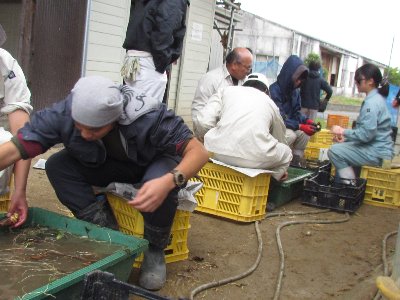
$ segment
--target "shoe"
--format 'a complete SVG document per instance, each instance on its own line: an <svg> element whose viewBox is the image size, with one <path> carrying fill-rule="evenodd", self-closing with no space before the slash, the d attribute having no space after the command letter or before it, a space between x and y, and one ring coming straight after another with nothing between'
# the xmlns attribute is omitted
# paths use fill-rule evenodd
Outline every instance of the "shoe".
<svg viewBox="0 0 400 300"><path fill-rule="evenodd" d="M139 285L144 288L148 290L155 291L160 290L164 285L166 281L166 270L165 255L163 249L158 248L151 245L149 245L149 249L144 252L144 258L141 266L139 278Z"/></svg>
<svg viewBox="0 0 400 300"><path fill-rule="evenodd" d="M118 223L108 202L106 197L101 197L97 197L97 201L91 204L87 207L75 215L78 219L92 223L103 227L107 227L114 230L119 230Z"/></svg>

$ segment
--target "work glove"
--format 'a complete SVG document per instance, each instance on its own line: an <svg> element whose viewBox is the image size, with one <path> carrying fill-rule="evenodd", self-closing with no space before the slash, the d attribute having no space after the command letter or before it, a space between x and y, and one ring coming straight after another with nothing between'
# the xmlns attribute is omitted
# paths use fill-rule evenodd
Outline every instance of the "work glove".
<svg viewBox="0 0 400 300"><path fill-rule="evenodd" d="M315 124L313 120L308 118L308 120L307 118L305 124L312 125L316 126L315 125Z"/></svg>
<svg viewBox="0 0 400 300"><path fill-rule="evenodd" d="M304 132L309 136L311 136L315 133L317 129L316 126L309 124L300 124L299 127L300 130Z"/></svg>
<svg viewBox="0 0 400 300"><path fill-rule="evenodd" d="M305 124L314 126L315 127L315 131L319 131L321 130L321 126L320 122L315 123L312 119L307 119Z"/></svg>

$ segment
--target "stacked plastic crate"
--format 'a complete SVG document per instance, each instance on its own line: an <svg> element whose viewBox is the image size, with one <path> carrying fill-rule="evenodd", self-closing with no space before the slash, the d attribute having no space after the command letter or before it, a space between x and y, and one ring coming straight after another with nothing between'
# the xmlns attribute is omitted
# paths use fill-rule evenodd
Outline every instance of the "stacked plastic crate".
<svg viewBox="0 0 400 300"><path fill-rule="evenodd" d="M360 177L364 178L367 180L365 196L364 201L368 204L392 208L400 208L400 169L387 169L364 166L362 167Z"/></svg>
<svg viewBox="0 0 400 300"><path fill-rule="evenodd" d="M107 193L107 198L113 211L118 223L120 232L142 238L144 231L144 223L143 218L140 212L127 203L128 200L112 193ZM166 262L169 263L187 259L189 252L187 245L188 233L190 226L189 221L191 213L187 211L177 210L171 230L170 242L165 250L164 250ZM135 260L134 267L139 267L143 259L143 255L141 255Z"/></svg>
<svg viewBox="0 0 400 300"><path fill-rule="evenodd" d="M317 132L312 136L311 137L308 143L304 153L304 157L307 159L314 160L324 160L324 151L326 151L330 148L333 143L333 136L328 129L323 129L318 132Z"/></svg>
<svg viewBox="0 0 400 300"><path fill-rule="evenodd" d="M13 176L11 176L10 181L8 187L8 192L4 193L5 194L0 195L0 212L7 212L9 207L11 195L11 192L13 188Z"/></svg>
<svg viewBox="0 0 400 300"><path fill-rule="evenodd" d="M208 162L199 172L200 179L203 183L203 188L196 193L195 197L198 203L196 211L241 222L251 222L261 220L265 217L270 180L270 174L263 173L253 177L251 177L227 167L214 163Z"/></svg>

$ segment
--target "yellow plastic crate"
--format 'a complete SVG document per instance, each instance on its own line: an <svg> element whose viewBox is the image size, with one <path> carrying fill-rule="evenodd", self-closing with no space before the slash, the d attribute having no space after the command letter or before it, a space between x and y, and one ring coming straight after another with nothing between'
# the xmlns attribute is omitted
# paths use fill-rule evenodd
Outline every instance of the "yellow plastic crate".
<svg viewBox="0 0 400 300"><path fill-rule="evenodd" d="M314 143L326 145L328 149L333 143L333 134L327 129L321 129L320 131L315 133L314 135L310 137L309 143Z"/></svg>
<svg viewBox="0 0 400 300"><path fill-rule="evenodd" d="M365 166L362 167L360 177L367 179L366 190L365 195L364 202L368 204L392 208L400 208L400 169L384 169Z"/></svg>
<svg viewBox="0 0 400 300"><path fill-rule="evenodd" d="M307 146L304 152L304 158L312 160L319 160L319 157L321 149L326 149L331 147L327 145L320 143L314 143L308 142Z"/></svg>
<svg viewBox="0 0 400 300"><path fill-rule="evenodd" d="M195 197L198 203L196 210L197 211L241 222L250 222L263 219L266 213L266 209L270 179L270 174L260 174L255 177L251 177L224 166L208 162L200 171L199 175L204 185L203 188L196 193Z"/></svg>
<svg viewBox="0 0 400 300"><path fill-rule="evenodd" d="M11 192L13 188L13 174L10 179L9 186L9 192L8 192L4 194L0 195L0 212L8 212L8 210L11 200Z"/></svg>
<svg viewBox="0 0 400 300"><path fill-rule="evenodd" d="M166 249L164 250L166 262L169 263L184 260L188 258L189 252L187 245L188 233L190 226L189 222L190 216L190 212L187 211L177 210L171 230L170 242ZM140 212L128 204L126 199L123 198L112 193L107 193L107 198L112 208L118 223L120 231L127 234L142 238L144 230L144 223L143 218ZM139 267L143 259L143 253L135 261L133 267Z"/></svg>
<svg viewBox="0 0 400 300"><path fill-rule="evenodd" d="M333 125L337 125L342 127L344 128L348 128L349 126L349 116L344 115L340 115L328 114L327 123L327 128L330 129Z"/></svg>

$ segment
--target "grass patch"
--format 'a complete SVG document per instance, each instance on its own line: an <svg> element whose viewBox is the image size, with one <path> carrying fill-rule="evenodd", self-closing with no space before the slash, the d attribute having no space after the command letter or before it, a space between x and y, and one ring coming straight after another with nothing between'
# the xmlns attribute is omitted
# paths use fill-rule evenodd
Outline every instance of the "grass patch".
<svg viewBox="0 0 400 300"><path fill-rule="evenodd" d="M326 129L327 121L326 119L317 118L313 121L316 123L320 122L319 123L321 124L321 128L324 129Z"/></svg>
<svg viewBox="0 0 400 300"><path fill-rule="evenodd" d="M348 97L337 95L331 97L330 102L331 103L333 104L344 105L361 106L361 104L364 98L352 97Z"/></svg>

